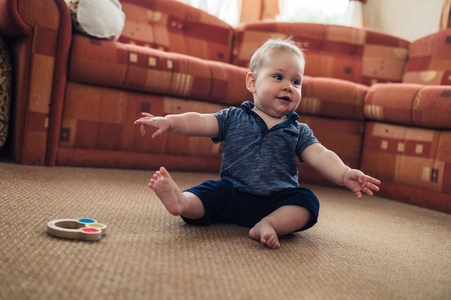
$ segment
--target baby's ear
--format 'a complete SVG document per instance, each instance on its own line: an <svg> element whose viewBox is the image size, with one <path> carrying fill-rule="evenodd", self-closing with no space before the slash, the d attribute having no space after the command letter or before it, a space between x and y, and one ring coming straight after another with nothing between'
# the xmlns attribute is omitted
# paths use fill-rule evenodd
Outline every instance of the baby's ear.
<svg viewBox="0 0 451 300"><path fill-rule="evenodd" d="M255 74L251 72L248 72L246 76L246 86L248 90L252 93L255 93Z"/></svg>

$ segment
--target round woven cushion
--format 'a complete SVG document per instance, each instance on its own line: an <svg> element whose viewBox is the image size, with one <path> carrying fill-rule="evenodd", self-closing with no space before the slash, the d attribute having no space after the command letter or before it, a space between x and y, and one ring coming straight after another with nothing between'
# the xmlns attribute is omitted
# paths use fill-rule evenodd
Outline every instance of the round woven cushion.
<svg viewBox="0 0 451 300"><path fill-rule="evenodd" d="M73 27L75 31L86 35L98 38L112 40L118 39L123 29L125 21L125 15L122 10L122 6L119 0L65 0L70 11Z"/></svg>

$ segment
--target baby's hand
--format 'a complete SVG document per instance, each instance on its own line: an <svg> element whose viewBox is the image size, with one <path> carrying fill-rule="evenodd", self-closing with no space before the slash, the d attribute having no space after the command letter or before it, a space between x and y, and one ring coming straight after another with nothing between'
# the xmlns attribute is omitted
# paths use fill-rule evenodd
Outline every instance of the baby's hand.
<svg viewBox="0 0 451 300"><path fill-rule="evenodd" d="M352 191L356 194L359 199L362 198L362 192L363 192L373 197L373 191L379 191L379 187L377 185L381 185L381 181L370 176L364 174L362 171L354 169L350 169L343 175L343 184Z"/></svg>
<svg viewBox="0 0 451 300"><path fill-rule="evenodd" d="M140 124L140 130L142 135L146 134L145 128L146 126L150 127L157 128L157 131L152 135L152 139L171 129L171 124L169 120L163 117L156 117L151 114L142 112L142 116L144 116L133 123L137 125Z"/></svg>

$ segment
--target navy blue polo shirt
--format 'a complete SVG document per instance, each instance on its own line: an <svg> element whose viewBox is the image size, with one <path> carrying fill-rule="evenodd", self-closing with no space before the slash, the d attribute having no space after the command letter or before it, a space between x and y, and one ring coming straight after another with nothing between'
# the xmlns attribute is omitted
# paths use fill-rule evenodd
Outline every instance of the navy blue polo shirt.
<svg viewBox="0 0 451 300"><path fill-rule="evenodd" d="M220 176L222 180L230 182L241 191L257 195L267 196L286 189L298 187L298 171L296 163L296 156L301 160L301 153L309 146L318 142L308 125L298 122L299 117L297 113L293 112L288 115L286 120L269 129L259 115L252 110L254 104L247 101L241 105L241 109L233 107L222 110L214 114L218 121L219 129L217 137L212 139L215 143L224 142Z"/></svg>

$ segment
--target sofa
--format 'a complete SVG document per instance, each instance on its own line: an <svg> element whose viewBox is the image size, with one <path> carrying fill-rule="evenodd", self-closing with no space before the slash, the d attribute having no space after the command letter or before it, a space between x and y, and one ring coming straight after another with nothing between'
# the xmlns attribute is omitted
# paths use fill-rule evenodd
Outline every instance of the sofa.
<svg viewBox="0 0 451 300"><path fill-rule="evenodd" d="M451 98L451 29L411 42L375 30L323 24L265 21L241 24L233 27L211 15L176 0L122 0L121 5L126 17L122 33L116 41L87 36L73 29L70 13L64 0L0 0L0 35L6 40L14 65L13 118L11 138L11 156L16 163L31 165L155 169L162 165L173 171L219 172L222 146L214 144L207 138L178 136L168 133L156 139L142 136L133 122L144 111L159 115L193 111L209 113L253 99L244 82L251 54L268 38L292 38L304 47L307 62L303 84L303 98L298 110L300 121L308 124L321 142L340 156L349 167L358 168L382 180L380 195L451 214ZM300 181L318 184L330 184L309 167L299 163Z"/></svg>

